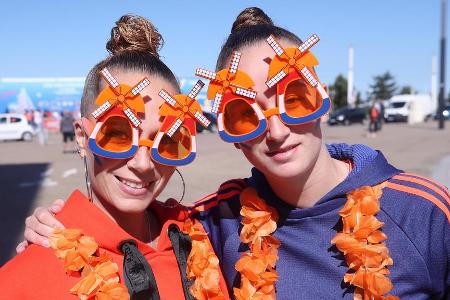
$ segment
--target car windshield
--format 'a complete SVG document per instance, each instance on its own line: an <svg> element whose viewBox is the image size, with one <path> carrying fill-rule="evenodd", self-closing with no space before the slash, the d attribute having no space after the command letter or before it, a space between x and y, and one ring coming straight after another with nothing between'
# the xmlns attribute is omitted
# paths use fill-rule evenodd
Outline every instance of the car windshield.
<svg viewBox="0 0 450 300"><path fill-rule="evenodd" d="M401 108L405 106L406 102L393 102L389 104L389 108Z"/></svg>

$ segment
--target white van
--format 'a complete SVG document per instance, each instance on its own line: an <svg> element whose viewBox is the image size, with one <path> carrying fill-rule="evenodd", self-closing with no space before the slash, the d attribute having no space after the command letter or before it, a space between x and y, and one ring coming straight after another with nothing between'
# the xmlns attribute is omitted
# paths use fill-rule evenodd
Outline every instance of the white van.
<svg viewBox="0 0 450 300"><path fill-rule="evenodd" d="M431 96L427 94L422 94L412 95L409 94L405 95L397 95L388 100L385 110L384 117L385 121L389 122L398 121L408 122L413 123L426 121L435 114L437 104L432 101Z"/></svg>
<svg viewBox="0 0 450 300"><path fill-rule="evenodd" d="M18 140L31 141L33 137L34 133L34 129L28 122L24 115L20 114L12 113L5 114L0 114L0 140Z"/></svg>

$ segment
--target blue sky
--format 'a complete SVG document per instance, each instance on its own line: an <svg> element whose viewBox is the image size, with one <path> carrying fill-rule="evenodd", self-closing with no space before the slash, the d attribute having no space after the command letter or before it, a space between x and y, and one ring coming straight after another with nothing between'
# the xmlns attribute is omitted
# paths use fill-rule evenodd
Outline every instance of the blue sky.
<svg viewBox="0 0 450 300"><path fill-rule="evenodd" d="M437 55L439 65L440 12L440 0L385 0L371 1L365 0L329 1L236 1L131 1L100 0L54 1L11 1L3 1L0 15L2 22L0 33L2 40L0 50L0 77L82 77L98 61L107 55L105 45L115 21L124 13L136 13L149 18L158 28L165 39L165 44L160 53L164 60L178 76L191 76L197 66L213 69L219 49L230 30L232 22L243 8L250 6L262 7L277 25L287 28L303 39L315 32L322 40L312 50L319 60L318 74L322 82L330 84L340 72L347 76L348 48L350 44L354 47L354 66L355 86L364 96L375 76L390 70L400 86L409 85L421 92L430 92L431 62L432 56Z"/></svg>

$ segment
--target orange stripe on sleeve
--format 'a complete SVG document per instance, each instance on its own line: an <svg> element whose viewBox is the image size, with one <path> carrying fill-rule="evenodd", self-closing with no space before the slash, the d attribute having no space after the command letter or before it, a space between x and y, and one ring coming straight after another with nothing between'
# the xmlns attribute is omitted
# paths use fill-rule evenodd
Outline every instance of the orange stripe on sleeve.
<svg viewBox="0 0 450 300"><path fill-rule="evenodd" d="M234 182L229 182L227 183L226 183L220 186L219 191L231 188L236 188L234 189L242 190L243 188L242 186Z"/></svg>
<svg viewBox="0 0 450 300"><path fill-rule="evenodd" d="M390 182L388 182L386 186L387 187L396 190L415 195L420 196L429 201L433 203L443 211L446 216L448 221L450 222L450 212L448 208L438 199L434 196L424 191L418 189Z"/></svg>
<svg viewBox="0 0 450 300"><path fill-rule="evenodd" d="M190 210L190 214L194 214L194 213L206 211L212 207L213 207L217 205L219 201L217 200L211 202L206 204L193 207L191 211Z"/></svg>
<svg viewBox="0 0 450 300"><path fill-rule="evenodd" d="M393 179L395 179L414 183L419 184L428 188L432 190L438 194L445 199L445 200L450 206L450 198L448 194L444 191L441 189L436 187L436 185L429 182L424 179L426 179L425 177L421 177L422 179L406 176L402 176L402 174L393 177Z"/></svg>
<svg viewBox="0 0 450 300"><path fill-rule="evenodd" d="M200 201L189 207L190 211L190 214L192 214L205 211L217 205L221 201L225 201L231 199L233 196L241 194L241 190L233 190L226 193L218 194L214 194L210 197L202 199L200 203ZM212 197L213 196L217 196L217 199L208 203L203 204L202 202L206 202L214 197Z"/></svg>
<svg viewBox="0 0 450 300"><path fill-rule="evenodd" d="M230 199L231 198L236 195L239 195L241 192L241 190L233 190L226 193L220 194L218 194L218 197L219 201L226 200Z"/></svg>
<svg viewBox="0 0 450 300"><path fill-rule="evenodd" d="M193 207L197 206L202 205L203 202L206 202L211 199L217 196L217 193L215 193L208 195L201 199L196 201L189 206L190 207L192 208Z"/></svg>
<svg viewBox="0 0 450 300"><path fill-rule="evenodd" d="M430 179L430 178L425 177L417 174L409 173L402 173L398 175L401 175L414 176L428 181L433 183L435 185L439 187L443 190L446 191L447 195L450 197L450 193L448 191L448 187L445 186L441 184L440 183Z"/></svg>

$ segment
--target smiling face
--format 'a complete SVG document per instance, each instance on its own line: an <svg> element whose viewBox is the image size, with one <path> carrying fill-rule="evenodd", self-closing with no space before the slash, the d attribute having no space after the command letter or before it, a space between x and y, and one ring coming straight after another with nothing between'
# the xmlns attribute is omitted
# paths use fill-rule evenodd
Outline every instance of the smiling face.
<svg viewBox="0 0 450 300"><path fill-rule="evenodd" d="M87 143L88 139L79 124L77 128L77 138L82 154L86 155L89 174L96 204L108 210L115 210L127 213L136 213L144 211L155 198L161 193L175 169L155 162L150 158L149 148L141 146L133 157L126 159L110 159L94 155L90 150ZM163 100L158 94L159 90L164 89L173 94L177 94L177 90L167 81L160 77L133 71L120 71L111 69L111 74L116 78L118 82L133 86L146 76L152 83L141 91L141 95L144 99L145 105L145 115L139 115L142 121L139 132L139 139L153 139L157 132L161 123L161 119L158 113ZM90 124L95 124L95 120L89 115ZM105 88L106 84L102 82L100 88Z"/></svg>
<svg viewBox="0 0 450 300"><path fill-rule="evenodd" d="M240 148L249 161L269 178L273 177L282 178L289 178L300 176L313 168L318 158L322 144L322 138L320 126L320 121L316 121L309 123L294 126L286 125L281 121L278 115L269 116L266 132L260 136L250 141L238 144ZM268 88L266 84L269 65L274 53L268 44L264 40L238 50L242 53L239 69L247 73L255 82L254 88L257 92L256 101L264 111L276 106L276 86ZM291 93L302 88L301 84L293 85ZM282 39L281 42L284 46L296 46Z"/></svg>

